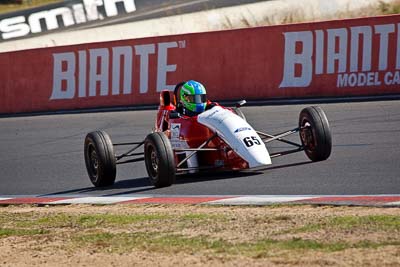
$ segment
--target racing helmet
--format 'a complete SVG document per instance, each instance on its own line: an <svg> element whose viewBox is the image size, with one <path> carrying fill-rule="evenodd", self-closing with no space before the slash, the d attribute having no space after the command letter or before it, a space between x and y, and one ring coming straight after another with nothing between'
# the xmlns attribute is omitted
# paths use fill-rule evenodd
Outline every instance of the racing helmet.
<svg viewBox="0 0 400 267"><path fill-rule="evenodd" d="M180 101L185 109L190 113L197 114L201 113L201 112L205 111L207 103L207 99L206 90L204 86L200 83L196 81L192 80L190 80L183 84L183 85L180 90Z"/></svg>

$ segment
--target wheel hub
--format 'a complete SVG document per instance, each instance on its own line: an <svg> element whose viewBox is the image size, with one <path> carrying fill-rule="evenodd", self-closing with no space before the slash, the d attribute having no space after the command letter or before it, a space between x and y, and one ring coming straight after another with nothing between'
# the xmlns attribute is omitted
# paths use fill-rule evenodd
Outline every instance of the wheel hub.
<svg viewBox="0 0 400 267"><path fill-rule="evenodd" d="M90 155L91 164L93 172L93 173L97 178L99 163L96 151L93 149Z"/></svg>
<svg viewBox="0 0 400 267"><path fill-rule="evenodd" d="M153 169L157 174L158 170L158 158L155 150L152 150L151 155L151 164Z"/></svg>
<svg viewBox="0 0 400 267"><path fill-rule="evenodd" d="M305 122L302 128L300 135L304 145L306 148L312 151L315 147L314 139L310 123L309 122Z"/></svg>

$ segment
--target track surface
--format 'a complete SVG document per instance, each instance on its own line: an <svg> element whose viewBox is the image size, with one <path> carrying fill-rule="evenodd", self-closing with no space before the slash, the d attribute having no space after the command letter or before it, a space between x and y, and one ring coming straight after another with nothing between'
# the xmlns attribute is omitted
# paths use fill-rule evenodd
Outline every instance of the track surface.
<svg viewBox="0 0 400 267"><path fill-rule="evenodd" d="M95 195L144 194L205 195L308 195L377 194L400 194L400 101L376 102L328 104L320 105L326 112L331 124L334 145L331 158L326 162L311 163L302 152L273 160L273 165L264 169L240 174L226 174L180 177L175 185L161 189L155 189L148 183L144 163L136 163L119 166L116 184L112 187L99 189L93 188L87 176L83 158L83 141L87 132L97 129L107 130L114 142L140 140L151 130L156 111L137 111L27 117L0 119L0 195L55 194L53 193ZM272 133L281 132L296 127L299 111L306 105L292 105L288 106L263 106L242 108L249 121L256 129ZM273 143L267 147L273 152L286 148L279 143Z"/></svg>

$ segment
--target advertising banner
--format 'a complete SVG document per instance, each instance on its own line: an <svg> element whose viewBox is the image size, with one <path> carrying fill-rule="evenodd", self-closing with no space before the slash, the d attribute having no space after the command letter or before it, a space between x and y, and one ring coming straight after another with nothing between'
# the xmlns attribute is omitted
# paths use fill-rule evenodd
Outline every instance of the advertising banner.
<svg viewBox="0 0 400 267"><path fill-rule="evenodd" d="M102 20L106 20L114 17L132 13L136 11L135 0L69 0L56 3L4 14L0 15L0 41L6 41L40 34L45 32L74 27L81 25L92 24Z"/></svg>
<svg viewBox="0 0 400 267"><path fill-rule="evenodd" d="M171 0L65 0L55 3L9 13L0 14L0 42L2 42L36 36L42 34L64 30L100 27L100 26L132 22L182 14L186 14L199 11L256 2L258 0L221 0L193 1Z"/></svg>
<svg viewBox="0 0 400 267"><path fill-rule="evenodd" d="M213 100L234 100L241 99L256 100L280 98L326 97L376 95L400 93L400 15L380 17L255 28L236 30L149 38L21 51L22 52L0 53L0 113L8 113L151 104L156 104L159 100L159 91L166 89L173 90L174 85L184 80L193 79L200 81L206 86L209 97Z"/></svg>

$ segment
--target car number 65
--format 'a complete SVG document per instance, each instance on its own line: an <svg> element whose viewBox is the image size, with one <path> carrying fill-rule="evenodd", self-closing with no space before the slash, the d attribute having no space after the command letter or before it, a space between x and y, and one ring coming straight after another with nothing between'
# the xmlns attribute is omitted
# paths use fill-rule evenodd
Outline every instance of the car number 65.
<svg viewBox="0 0 400 267"><path fill-rule="evenodd" d="M261 143L257 137L256 136L252 136L250 137L245 137L243 140L244 144L248 147L252 147L254 145L261 145Z"/></svg>

